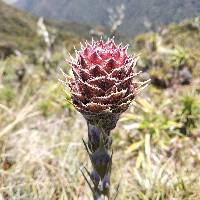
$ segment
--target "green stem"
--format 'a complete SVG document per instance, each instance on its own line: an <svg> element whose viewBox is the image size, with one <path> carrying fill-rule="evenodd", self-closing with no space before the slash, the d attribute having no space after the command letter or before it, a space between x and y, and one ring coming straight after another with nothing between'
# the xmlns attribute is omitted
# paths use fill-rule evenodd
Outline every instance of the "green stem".
<svg viewBox="0 0 200 200"><path fill-rule="evenodd" d="M112 163L112 158L111 143L111 137L109 132L105 133L103 129L100 128L102 127L95 126L88 123L88 141L87 143L83 140L85 147L91 161L93 169L91 173L85 168L85 170L90 179L90 181L89 182L85 175L83 172L84 177L86 180L92 191L94 200L109 200L110 198L110 179Z"/></svg>

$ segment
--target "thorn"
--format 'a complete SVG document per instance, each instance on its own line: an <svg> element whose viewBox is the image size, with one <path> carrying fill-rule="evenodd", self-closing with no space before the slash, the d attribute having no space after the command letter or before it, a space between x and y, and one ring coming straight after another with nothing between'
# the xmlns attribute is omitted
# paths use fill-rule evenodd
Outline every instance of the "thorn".
<svg viewBox="0 0 200 200"><path fill-rule="evenodd" d="M143 72L141 71L138 72L133 74L133 77L137 76Z"/></svg>
<svg viewBox="0 0 200 200"><path fill-rule="evenodd" d="M116 200L119 193L119 190L120 184L119 182L116 188L116 189L113 200Z"/></svg>
<svg viewBox="0 0 200 200"><path fill-rule="evenodd" d="M95 183L92 178L90 173L86 167L84 165L83 167L87 173L94 185L95 185Z"/></svg>
<svg viewBox="0 0 200 200"><path fill-rule="evenodd" d="M69 51L67 51L68 55L71 60L70 62L67 58L66 61L70 63L71 62L76 63L76 59L73 57Z"/></svg>
<svg viewBox="0 0 200 200"><path fill-rule="evenodd" d="M85 40L85 44L88 44L88 42L89 41Z"/></svg>
<svg viewBox="0 0 200 200"><path fill-rule="evenodd" d="M85 141L84 140L83 138L82 140L83 142L86 150L89 156L90 160L92 164L93 166L94 164L92 160L91 155L91 154Z"/></svg>
<svg viewBox="0 0 200 200"><path fill-rule="evenodd" d="M139 82L141 85L142 86L149 83L151 80L152 79L149 79L143 82Z"/></svg>
<svg viewBox="0 0 200 200"><path fill-rule="evenodd" d="M68 54L70 58L74 59L69 51L67 49L67 54Z"/></svg>
<svg viewBox="0 0 200 200"><path fill-rule="evenodd" d="M136 94L137 95L138 94L148 86L148 84L147 84L143 86L138 88Z"/></svg>
<svg viewBox="0 0 200 200"><path fill-rule="evenodd" d="M71 77L66 74L62 69L63 68L59 68L59 70L60 70L62 74L67 80L71 78Z"/></svg>
<svg viewBox="0 0 200 200"><path fill-rule="evenodd" d="M119 50L122 46L122 43L121 42L118 46Z"/></svg>
<svg viewBox="0 0 200 200"><path fill-rule="evenodd" d="M57 80L62 83L64 86L68 87L67 83L64 81L60 79Z"/></svg>
<svg viewBox="0 0 200 200"><path fill-rule="evenodd" d="M75 53L77 50L75 46L74 46L73 46Z"/></svg>
<svg viewBox="0 0 200 200"><path fill-rule="evenodd" d="M92 36L92 45L94 45L94 40Z"/></svg>
<svg viewBox="0 0 200 200"><path fill-rule="evenodd" d="M81 43L83 42L80 42L81 50L85 49L84 48L83 44Z"/></svg>
<svg viewBox="0 0 200 200"><path fill-rule="evenodd" d="M134 57L132 62L133 68L135 67L140 57L139 56L135 56L137 57Z"/></svg>
<svg viewBox="0 0 200 200"><path fill-rule="evenodd" d="M128 43L126 46L122 48L123 51L124 49L127 54L127 51L130 45Z"/></svg>
<svg viewBox="0 0 200 200"><path fill-rule="evenodd" d="M83 142L86 150L89 155L91 155L91 153L90 153L87 145L84 139L82 139Z"/></svg>
<svg viewBox="0 0 200 200"><path fill-rule="evenodd" d="M78 64L74 61L76 60L70 60L66 59L66 61L70 64L76 65Z"/></svg>
<svg viewBox="0 0 200 200"><path fill-rule="evenodd" d="M144 85L149 83L151 80L152 79L148 79L148 80L141 82L143 81L132 81L133 84L138 84L139 85L138 89L139 88Z"/></svg>
<svg viewBox="0 0 200 200"><path fill-rule="evenodd" d="M92 187L89 181L85 175L81 167L80 166L80 170L85 180L93 193L95 193L95 192Z"/></svg>

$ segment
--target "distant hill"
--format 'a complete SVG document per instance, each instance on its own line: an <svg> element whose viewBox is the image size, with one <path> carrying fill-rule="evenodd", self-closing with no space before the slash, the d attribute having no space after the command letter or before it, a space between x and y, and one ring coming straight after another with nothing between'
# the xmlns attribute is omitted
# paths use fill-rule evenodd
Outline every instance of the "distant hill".
<svg viewBox="0 0 200 200"><path fill-rule="evenodd" d="M36 31L37 27L36 22L37 19L29 14L19 11L16 9L0 1L0 45L2 46L6 43L10 45L18 46L20 48L25 45L26 46L31 46L35 39ZM28 42L26 38L32 38L33 40Z"/></svg>
<svg viewBox="0 0 200 200"><path fill-rule="evenodd" d="M121 32L131 35L146 31L148 30L146 26L154 27L161 24L168 24L168 23L181 21L185 18L191 18L200 15L200 0L168 0L170 1L162 0L122 0L124 1L118 0L58 0L18 0L15 5L20 8L31 12L37 15L55 19L59 19L68 21L72 22L83 23L93 25L108 25L108 14L107 9L112 8L122 3L126 6L125 17L124 22L120 29Z"/></svg>
<svg viewBox="0 0 200 200"><path fill-rule="evenodd" d="M35 17L28 13L17 9L1 1L0 2L0 52L5 51L11 51L11 49L16 49L23 50L27 49L30 50L34 48L39 46L41 42L41 38L37 35L37 25L38 17ZM59 41L64 43L69 43L75 40L79 41L81 37L82 38L87 37L90 27L72 23L63 23L55 21L50 21L46 20L45 23L49 30L53 29L57 30L58 37L57 37Z"/></svg>

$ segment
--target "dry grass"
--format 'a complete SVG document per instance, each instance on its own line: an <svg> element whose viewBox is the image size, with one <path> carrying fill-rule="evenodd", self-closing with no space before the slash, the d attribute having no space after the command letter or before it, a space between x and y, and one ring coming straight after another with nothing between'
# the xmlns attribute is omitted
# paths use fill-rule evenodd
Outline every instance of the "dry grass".
<svg viewBox="0 0 200 200"><path fill-rule="evenodd" d="M38 200L71 199L91 199L91 194L79 170L82 163L89 167L85 151L81 142L81 138L86 136L86 124L82 117L78 114L71 115L64 110L60 113L54 114L45 118L35 105L39 99L28 102L28 103L15 111L5 105L1 104L1 115L5 115L7 119L7 123L0 129L1 141L0 157L1 161L0 176L0 189L1 199L23 200L28 199ZM200 135L197 130L195 135L188 137L175 136L167 140L168 144L164 149L158 146L154 146L147 134L145 138L145 145L132 152L127 151L130 141L128 138L132 136L133 131L126 131L122 122L113 133L114 143L113 186L113 194L114 188L120 182L119 199L128 200L138 199L145 200L198 200L200 196L199 188L200 184ZM137 134L133 137L137 139Z"/></svg>
<svg viewBox="0 0 200 200"><path fill-rule="evenodd" d="M82 129L84 134L84 127L83 120L77 119L81 117L77 115L76 124L70 124L70 119L64 113L59 116L54 116L46 120L43 116L38 115L36 116L32 116L28 119L24 120L23 123L19 124L10 132L5 132L3 128L4 137L1 140L2 144L1 151L1 186L0 190L2 195L8 197L8 199L53 199L55 195L59 195L61 199L67 199L70 193L71 199L75 199L75 195L84 193L80 186L84 183L79 172L79 166L82 159L84 160L83 148L80 142L80 138L84 135L71 130L77 130ZM13 123L11 123L8 128L13 127Z"/></svg>

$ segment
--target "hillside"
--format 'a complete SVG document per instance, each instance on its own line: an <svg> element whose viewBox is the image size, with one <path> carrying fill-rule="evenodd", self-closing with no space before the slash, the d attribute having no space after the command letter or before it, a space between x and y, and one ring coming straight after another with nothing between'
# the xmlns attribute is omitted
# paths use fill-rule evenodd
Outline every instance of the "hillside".
<svg viewBox="0 0 200 200"><path fill-rule="evenodd" d="M105 25L109 24L108 19L109 21L107 9L112 8L122 3L126 6L125 14L125 18L120 30L122 32L125 34L134 35L149 30L145 27L144 23L154 29L157 25L164 24L181 21L185 18L191 18L200 15L200 0L172 0L168 1L162 0L126 0L122 1L118 0L95 0L95 4L93 0L60 0L59 3L55 0L18 0L15 5L18 7L40 16L43 16L48 18L59 19L73 22L96 25L96 24Z"/></svg>
<svg viewBox="0 0 200 200"><path fill-rule="evenodd" d="M158 32L147 33L141 34L135 37L131 43L134 50L141 54L140 60L138 64L142 71L147 71L151 79L151 83L157 87L162 88L167 88L172 87L175 85L189 85L192 79L198 79L200 76L199 63L200 65L200 52L199 48L200 42L200 18L196 18L191 20L186 20L178 24L171 24L167 26L163 26Z"/></svg>
<svg viewBox="0 0 200 200"><path fill-rule="evenodd" d="M37 27L38 18L31 15L23 11L20 11L17 9L0 1L0 51L7 51L8 54L12 49L25 50L30 50L37 47L42 45L41 40L37 33L38 25ZM83 38L88 37L89 33L90 27L77 24L69 23L64 23L53 21L46 20L45 23L49 31L56 31L57 36L56 43L62 42L63 44L68 43L68 45L75 40L81 40L78 38L82 37Z"/></svg>
<svg viewBox="0 0 200 200"><path fill-rule="evenodd" d="M0 25L1 23L0 30L0 45L6 44L9 45L14 46L21 49L25 46L32 46L35 41L37 40L36 33L37 27L36 22L37 19L29 14L19 11L16 9L0 1ZM29 38L32 38L32 42L28 41Z"/></svg>

